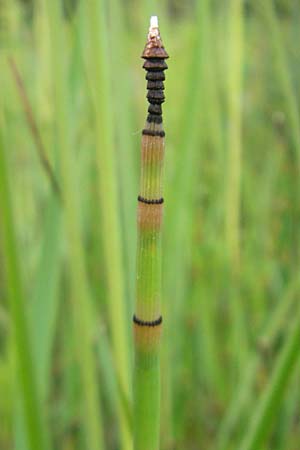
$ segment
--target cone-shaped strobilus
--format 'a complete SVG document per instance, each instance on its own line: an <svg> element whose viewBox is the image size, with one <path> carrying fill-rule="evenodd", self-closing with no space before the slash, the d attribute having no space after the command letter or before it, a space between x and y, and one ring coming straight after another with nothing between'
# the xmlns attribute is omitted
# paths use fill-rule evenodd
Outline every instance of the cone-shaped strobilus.
<svg viewBox="0 0 300 450"><path fill-rule="evenodd" d="M159 350L162 325L161 306L161 232L163 205L162 188L164 149L164 135L162 120L162 104L164 100L164 71L168 68L165 59L169 57L163 46L158 27L157 17L151 17L150 27L147 42L142 56L145 60L143 67L146 71L146 76L148 93L147 98L149 103L147 120L142 133L140 189L138 199L138 212L137 216L138 232L137 255L137 279L135 313L133 318L135 351L134 384L134 450L159 450L160 396L160 373Z"/></svg>

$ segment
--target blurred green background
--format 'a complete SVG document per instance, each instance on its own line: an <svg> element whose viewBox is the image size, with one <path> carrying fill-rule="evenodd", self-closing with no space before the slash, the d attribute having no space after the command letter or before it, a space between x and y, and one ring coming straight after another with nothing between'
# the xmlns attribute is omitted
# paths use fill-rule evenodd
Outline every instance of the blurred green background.
<svg viewBox="0 0 300 450"><path fill-rule="evenodd" d="M162 363L161 450L181 449L248 450L300 450L300 316L299 312L300 188L300 123L299 119L300 59L300 2L285 0L122 1L118 0L0 0L0 231L0 448L4 450L94 450L131 448L131 374L133 357L131 331L134 296L136 229L136 201L138 190L140 139L146 115L146 85L140 55L145 43L151 14L158 14L162 38L170 56L165 86L164 123L166 132L165 205L163 239L164 332L161 356Z"/></svg>

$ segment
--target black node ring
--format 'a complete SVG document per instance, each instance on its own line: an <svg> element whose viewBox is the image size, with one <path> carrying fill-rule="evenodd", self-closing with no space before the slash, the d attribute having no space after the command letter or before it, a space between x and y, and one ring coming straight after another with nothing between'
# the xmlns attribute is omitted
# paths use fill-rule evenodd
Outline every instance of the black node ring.
<svg viewBox="0 0 300 450"><path fill-rule="evenodd" d="M145 135L159 137L165 137L165 132L163 130L157 131L159 130L155 130L143 129L142 132L143 135Z"/></svg>
<svg viewBox="0 0 300 450"><path fill-rule="evenodd" d="M155 199L147 199L139 195L138 197L138 201L146 204L161 204L165 201L164 200L163 198Z"/></svg>
<svg viewBox="0 0 300 450"><path fill-rule="evenodd" d="M153 321L144 321L138 318L134 315L133 316L133 322L138 325L140 326L149 327L153 327L157 326L161 324L163 319L162 320L162 316Z"/></svg>

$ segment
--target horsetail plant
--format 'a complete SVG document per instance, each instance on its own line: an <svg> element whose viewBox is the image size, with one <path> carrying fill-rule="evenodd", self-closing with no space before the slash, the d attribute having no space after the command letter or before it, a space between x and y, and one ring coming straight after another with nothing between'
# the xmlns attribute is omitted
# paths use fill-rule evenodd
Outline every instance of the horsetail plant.
<svg viewBox="0 0 300 450"><path fill-rule="evenodd" d="M168 69L165 60L168 56L165 50L160 36L157 17L152 15L147 42L142 56L145 60L143 67L147 72L146 76L148 93L147 98L149 102L147 122L142 132L141 161L140 192L138 199L138 212L137 216L138 230L137 257L137 280L135 313L133 317L134 327L135 358L134 377L134 450L157 450L159 446L160 396L160 371L159 352L162 323L161 308L161 230L163 206L162 187L162 178L164 151L164 133L162 123L162 109L161 105L164 101L164 70Z"/></svg>

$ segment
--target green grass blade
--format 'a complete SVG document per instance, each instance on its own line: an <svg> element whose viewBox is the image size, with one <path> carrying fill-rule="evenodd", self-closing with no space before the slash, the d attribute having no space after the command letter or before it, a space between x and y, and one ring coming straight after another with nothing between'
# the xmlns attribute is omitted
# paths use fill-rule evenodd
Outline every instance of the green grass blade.
<svg viewBox="0 0 300 450"><path fill-rule="evenodd" d="M61 241L61 205L54 194L50 199L49 209L45 219L45 233L42 245L37 272L33 286L32 293L32 300L28 316L28 320L30 324L30 338L33 357L36 362L35 366L37 385L40 397L45 400L49 394L50 382L50 370L52 359L52 350L55 333L55 328L59 302L58 289L62 263ZM25 430L24 419L19 405L16 411L16 421L15 432L16 448L19 450L28 449L27 442L24 438Z"/></svg>
<svg viewBox="0 0 300 450"><path fill-rule="evenodd" d="M8 291L10 303L13 332L13 347L15 354L16 360L18 393L22 408L22 413L24 418L26 433L29 445L32 450L44 450L48 448L46 434L46 427L44 421L44 416L40 399L37 390L35 373L29 336L28 327L25 311L25 300L23 291L16 239L14 222L12 212L12 206L4 144L3 130L4 122L1 109L0 138L0 198L1 220L3 228L3 239Z"/></svg>
<svg viewBox="0 0 300 450"><path fill-rule="evenodd" d="M243 11L243 2L239 0L231 0L228 15L228 60L227 71L228 75L227 88L228 125L227 146L226 176L225 201L225 241L228 259L230 280L230 288L229 292L231 305L232 335L231 349L233 356L236 360L233 381L240 374L247 354L247 337L240 293L241 233L241 183L242 161L242 106L243 72L243 28L244 24Z"/></svg>
<svg viewBox="0 0 300 450"><path fill-rule="evenodd" d="M260 355L257 351L250 353L246 363L243 369L243 374L240 383L235 390L235 394L233 399L227 410L225 415L219 427L218 434L216 441L216 448L219 450L225 450L228 448L232 435L234 429L238 429L238 425L242 415L248 410L252 400L253 388L261 361ZM297 299L296 297L299 289L299 282L296 278L287 289L286 295L279 301L274 311L273 311L257 344L263 349L268 349L273 347L274 343L288 322L288 317Z"/></svg>
<svg viewBox="0 0 300 450"><path fill-rule="evenodd" d="M104 446L103 442L102 421L98 396L98 385L96 377L96 369L94 356L92 348L93 326L91 315L90 294L87 281L80 225L76 169L74 162L74 151L71 144L71 132L68 103L68 87L66 69L66 39L60 1L56 0L47 3L51 41L51 45L53 76L55 91L55 102L57 137L57 142L59 146L59 167L61 175L61 182L64 210L65 227L68 240L68 245L72 308L74 327L74 335L83 393L82 397L84 412L83 417L86 443L89 450L102 450Z"/></svg>
<svg viewBox="0 0 300 450"><path fill-rule="evenodd" d="M228 78L228 120L229 124L228 129L228 149L226 207L226 238L228 249L228 253L233 272L237 271L240 255L240 213L241 171L241 157L242 146L241 125L242 113L241 106L242 84L243 46L243 31L242 4L241 0L231 0L229 14L229 45Z"/></svg>
<svg viewBox="0 0 300 450"><path fill-rule="evenodd" d="M186 249L191 241L191 223L193 219L193 209L195 189L196 171L199 160L199 149L198 144L202 121L202 112L199 106L201 102L201 90L194 87L201 86L202 71L201 42L201 36L196 24L193 24L192 35L193 41L191 47L195 56L190 62L191 66L187 74L186 86L188 86L180 123L181 134L179 136L180 141L178 145L177 160L175 152L166 152L166 178L170 180L167 167L175 167L173 182L166 183L166 192L165 196L168 213L165 218L165 230L163 270L165 280L163 288L166 300L172 298L172 308L169 304L163 305L165 319L164 332L164 338L162 348L162 388L164 392L164 400L162 404L162 427L165 431L162 436L164 446L174 445L175 439L175 432L173 412L175 372L172 366L172 360L177 349L179 336L175 331L179 323L182 304L186 291L188 278L187 273L188 265ZM196 13L196 19L200 21L201 8L202 4L198 3ZM171 70L166 83L166 89L171 81L172 75ZM168 133L168 123L166 119L166 129ZM164 109L168 112L168 104ZM172 54L169 62L172 64ZM176 77L175 71L172 77Z"/></svg>
<svg viewBox="0 0 300 450"><path fill-rule="evenodd" d="M123 233L123 238L125 253L125 263L127 269L125 273L127 281L127 297L129 297L129 302L130 310L133 310L134 290L135 257L136 227L135 211L136 211L135 199L138 184L136 166L134 159L136 138L133 134L133 104L131 92L133 88L133 83L130 77L130 62L126 53L131 43L126 29L127 25L125 18L125 5L119 0L112 0L110 4L111 55L110 56L111 60L114 96L114 123L117 124L116 131L116 140L118 144L118 151L117 166L119 178L120 204L122 211ZM122 120L118 119L122 116Z"/></svg>
<svg viewBox="0 0 300 450"><path fill-rule="evenodd" d="M55 328L59 303L59 283L62 266L62 234L61 205L55 195L50 198L44 226L45 230L34 287L32 294L32 300L31 309L29 315L33 353L36 363L37 380L41 394L43 398L47 397L49 388L49 381L53 341L55 336Z"/></svg>
<svg viewBox="0 0 300 450"><path fill-rule="evenodd" d="M275 66L275 73L281 85L281 88L284 95L284 100L288 117L297 161L300 168L300 115L294 88L292 82L282 34L274 8L273 0L268 0L261 2L257 2L256 9L261 12L262 18L270 33L270 40L273 50Z"/></svg>
<svg viewBox="0 0 300 450"><path fill-rule="evenodd" d="M296 317L291 327L287 333L287 337L283 348L278 358L271 378L265 390L256 407L249 425L249 429L240 447L241 450L257 450L261 446L269 431L273 420L276 416L281 403L290 378L299 360L300 322L300 316L299 309L297 306L297 312Z"/></svg>
<svg viewBox="0 0 300 450"><path fill-rule="evenodd" d="M103 244L108 290L108 307L115 366L121 389L127 398L131 399L131 383L129 358L128 329L129 314L126 309L123 264L123 254L119 213L120 207L118 196L118 182L116 166L116 149L114 143L113 120L111 100L110 71L105 5L105 1L88 0L83 10L86 14L88 29L88 36L90 48L90 68L89 77L91 81L95 116L95 128L96 161L98 173L98 192L101 203ZM119 416L121 432L122 448L130 449L132 445L131 431L129 430L125 412L120 401L119 410Z"/></svg>

